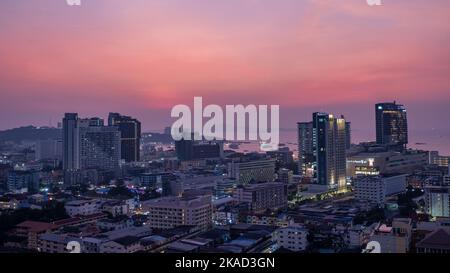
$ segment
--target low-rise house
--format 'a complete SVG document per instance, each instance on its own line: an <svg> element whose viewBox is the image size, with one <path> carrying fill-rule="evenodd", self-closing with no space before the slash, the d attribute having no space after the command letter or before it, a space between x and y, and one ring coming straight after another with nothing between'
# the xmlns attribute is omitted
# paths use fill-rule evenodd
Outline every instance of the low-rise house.
<svg viewBox="0 0 450 273"><path fill-rule="evenodd" d="M387 226L386 224L381 224L375 229L374 233L371 237L370 241L375 241L379 243L381 247L381 253L408 253L410 250L411 239L412 233L412 223L411 219L407 218L395 218L391 226Z"/></svg>
<svg viewBox="0 0 450 273"><path fill-rule="evenodd" d="M446 254L450 254L450 232L446 229L437 229L431 233L426 236L423 240L416 244L416 249L417 253L431 253Z"/></svg>
<svg viewBox="0 0 450 273"><path fill-rule="evenodd" d="M140 238L135 236L127 236L119 238L103 243L100 247L100 253L134 253L142 250L142 247L140 243Z"/></svg>
<svg viewBox="0 0 450 273"><path fill-rule="evenodd" d="M95 214L101 212L101 206L102 202L100 200L94 199L90 199L88 200L77 200L68 202L65 204L65 208L68 215L72 217L81 216L83 216Z"/></svg>
<svg viewBox="0 0 450 273"><path fill-rule="evenodd" d="M26 221L16 225L16 226L12 233L18 237L22 237L27 239L27 249L37 250L38 246L39 236L45 233L49 233L59 228L57 227L59 226L49 223L33 221Z"/></svg>
<svg viewBox="0 0 450 273"><path fill-rule="evenodd" d="M99 220L107 218L107 214L100 212L101 213L97 213L89 215L82 215L66 219L60 220L54 222L52 223L58 226L58 227L73 226L80 225L84 224L95 223Z"/></svg>
<svg viewBox="0 0 450 273"><path fill-rule="evenodd" d="M123 230L129 228L133 226L133 221L129 218L125 216L126 217L121 217L110 219L109 218L98 220L96 224L99 229L104 232L110 231Z"/></svg>
<svg viewBox="0 0 450 273"><path fill-rule="evenodd" d="M151 236L145 237L140 239L140 243L143 249L141 250L145 251L149 251L162 245L168 242L168 238L161 236L157 235L153 235Z"/></svg>
<svg viewBox="0 0 450 273"><path fill-rule="evenodd" d="M357 225L352 227L347 230L346 235L346 243L348 248L351 249L360 249L364 246L363 245L367 244L370 239L370 236L373 232L376 227L377 224L374 224L368 227L360 225Z"/></svg>
<svg viewBox="0 0 450 273"><path fill-rule="evenodd" d="M74 237L69 236L65 234L47 233L39 236L39 251L45 253L68 253L73 250L68 248L68 244L71 242L77 242L80 247L80 252L82 251L81 246L81 239Z"/></svg>
<svg viewBox="0 0 450 273"><path fill-rule="evenodd" d="M116 217L124 215L128 215L130 211L129 209L129 205L122 201L108 201L102 204L102 211L105 212L109 213L112 217Z"/></svg>
<svg viewBox="0 0 450 273"><path fill-rule="evenodd" d="M277 243L278 246L293 251L298 252L306 250L308 243L307 237L309 232L307 228L302 225L296 224L292 224L287 227L280 228L275 231L273 235L272 240Z"/></svg>
<svg viewBox="0 0 450 273"><path fill-rule="evenodd" d="M175 241L177 242L170 243L167 247L164 252L167 253L194 253L199 251L200 247L199 245L192 244L179 241Z"/></svg>
<svg viewBox="0 0 450 273"><path fill-rule="evenodd" d="M285 214L247 214L246 217L246 223L250 224L261 225L265 225L281 227L288 227L290 223L290 218Z"/></svg>
<svg viewBox="0 0 450 273"><path fill-rule="evenodd" d="M134 227L106 232L95 236L83 237L83 248L84 252L89 253L100 253L105 250L101 248L104 246L102 245L107 244L106 249L112 253L112 251L119 251L120 248L117 247L116 243L110 243L110 242L121 238L128 237L135 237L139 239L147 237L153 235L153 232L151 228L147 226L138 227Z"/></svg>

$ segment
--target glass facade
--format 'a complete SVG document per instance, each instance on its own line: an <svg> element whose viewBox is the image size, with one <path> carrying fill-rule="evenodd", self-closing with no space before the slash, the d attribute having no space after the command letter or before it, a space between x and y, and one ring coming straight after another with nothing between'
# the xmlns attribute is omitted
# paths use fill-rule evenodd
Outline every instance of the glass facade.
<svg viewBox="0 0 450 273"><path fill-rule="evenodd" d="M408 143L408 134L407 113L405 107L402 105L398 104L394 103L384 103L376 104L376 130L377 144L379 144L391 146L400 150L404 150L404 149Z"/></svg>

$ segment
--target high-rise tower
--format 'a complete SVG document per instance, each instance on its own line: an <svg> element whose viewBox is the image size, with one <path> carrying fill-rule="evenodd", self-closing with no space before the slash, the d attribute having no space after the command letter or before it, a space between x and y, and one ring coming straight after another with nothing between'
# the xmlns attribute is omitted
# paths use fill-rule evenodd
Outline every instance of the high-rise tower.
<svg viewBox="0 0 450 273"><path fill-rule="evenodd" d="M121 158L127 162L134 162L140 160L140 152L141 130L141 124L138 120L128 116L123 116L118 113L110 113L108 119L108 126L117 126L121 134Z"/></svg>
<svg viewBox="0 0 450 273"><path fill-rule="evenodd" d="M407 113L404 105L396 104L396 102L391 103L382 103L376 104L375 108L376 114L376 136L377 144L387 145L394 149L403 150L405 149L408 142L408 134Z"/></svg>

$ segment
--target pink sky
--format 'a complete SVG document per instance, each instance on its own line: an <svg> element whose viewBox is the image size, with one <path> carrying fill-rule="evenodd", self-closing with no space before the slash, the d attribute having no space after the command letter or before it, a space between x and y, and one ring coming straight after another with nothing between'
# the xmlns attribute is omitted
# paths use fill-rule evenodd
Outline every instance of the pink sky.
<svg viewBox="0 0 450 273"><path fill-rule="evenodd" d="M284 128L295 128L295 122L309 119L311 111L319 110L345 114L361 131L373 132L373 103L396 100L407 105L412 129L442 128L450 130L448 122L441 124L450 117L450 30L450 0L384 0L382 7L369 7L364 0L135 0L82 0L82 7L68 7L63 0L2 0L0 11L0 117L0 129L29 124L46 125L51 117L55 125L64 112L78 112L84 116L97 115L104 116L111 110L135 116L142 120L146 129L158 129L171 124L170 109L177 103L192 104L193 96L203 96L206 103L280 104Z"/></svg>

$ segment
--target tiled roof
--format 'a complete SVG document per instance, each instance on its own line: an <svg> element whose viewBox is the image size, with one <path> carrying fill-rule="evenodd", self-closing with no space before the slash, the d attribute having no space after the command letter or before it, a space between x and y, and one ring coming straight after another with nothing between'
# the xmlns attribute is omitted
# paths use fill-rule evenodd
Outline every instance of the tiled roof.
<svg viewBox="0 0 450 273"><path fill-rule="evenodd" d="M134 236L126 236L114 240L114 242L115 242L121 245L125 246L129 246L135 244L138 240L139 242L139 238Z"/></svg>
<svg viewBox="0 0 450 273"><path fill-rule="evenodd" d="M450 251L450 233L443 229L439 229L429 234L421 241L417 244L418 249L419 248L423 248L442 249L449 249Z"/></svg>
<svg viewBox="0 0 450 273"><path fill-rule="evenodd" d="M54 225L54 224L42 222L30 221L26 221L21 223L16 226L18 228L24 228L29 230L32 232L42 232L48 230L56 229L59 226Z"/></svg>

